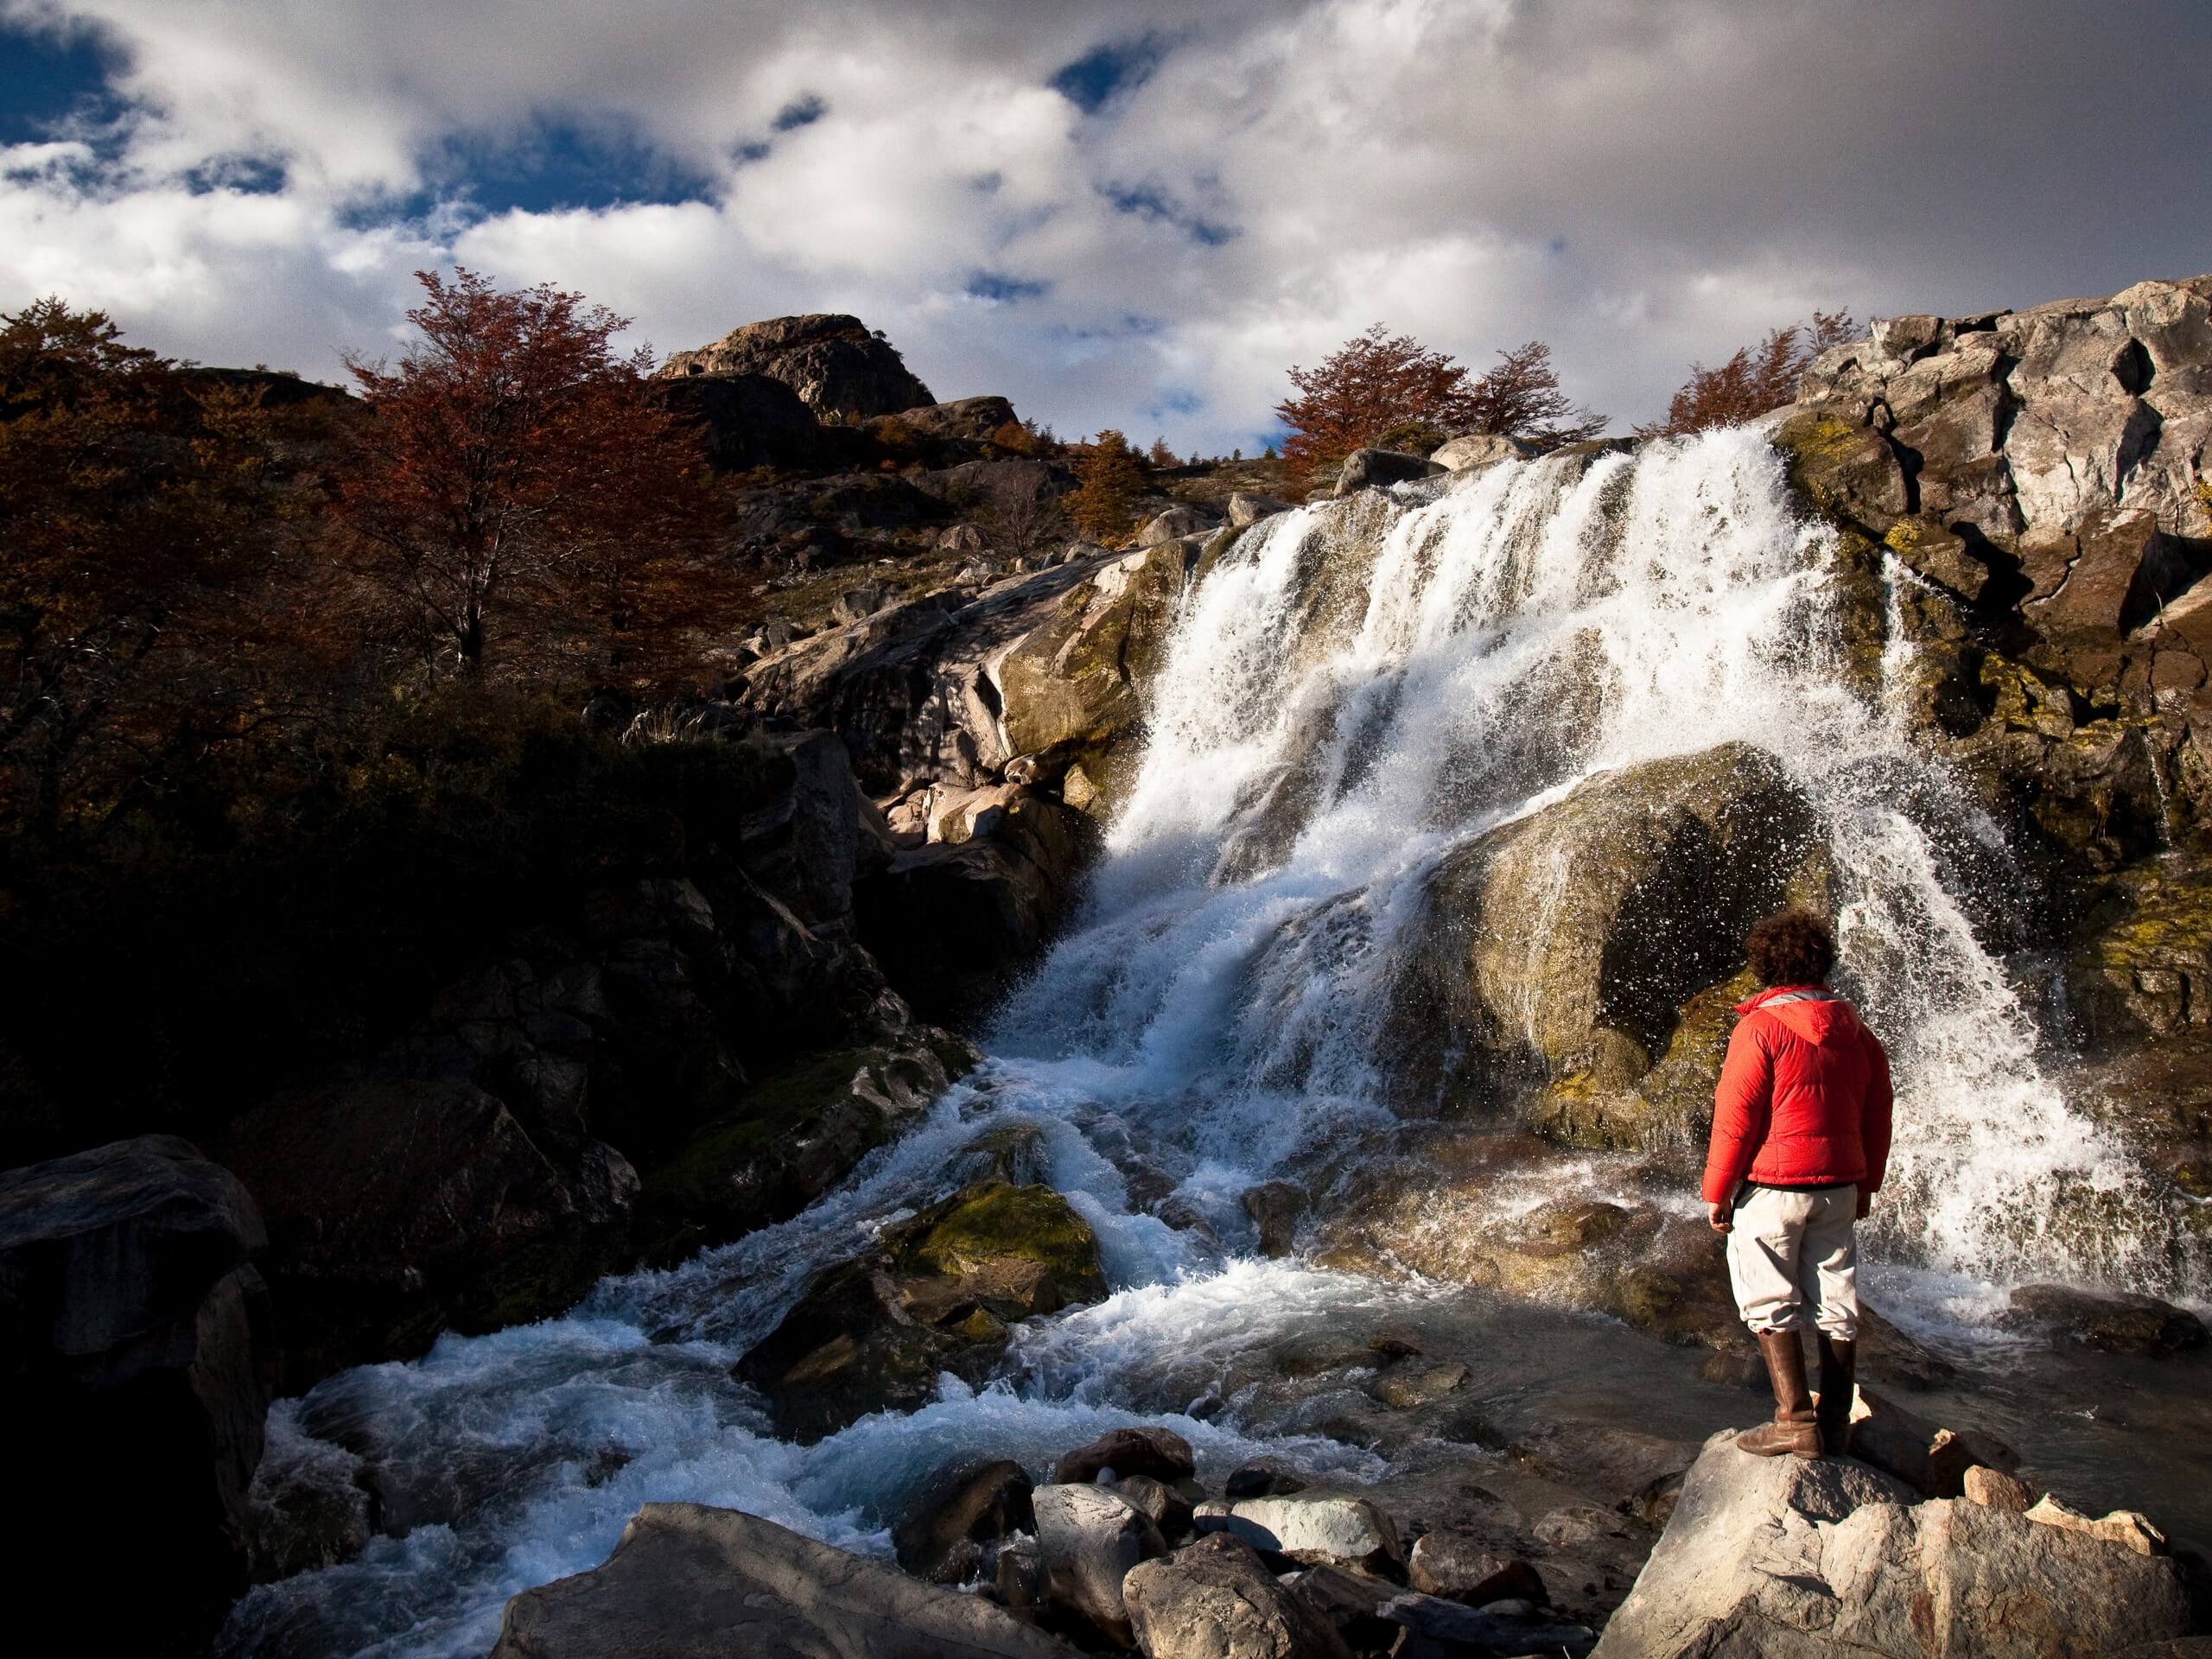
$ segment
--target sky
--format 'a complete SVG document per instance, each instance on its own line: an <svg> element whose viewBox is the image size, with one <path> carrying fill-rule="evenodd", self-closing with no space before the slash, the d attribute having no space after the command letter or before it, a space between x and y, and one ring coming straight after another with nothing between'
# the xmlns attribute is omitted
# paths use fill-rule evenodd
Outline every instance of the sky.
<svg viewBox="0 0 2212 1659"><path fill-rule="evenodd" d="M1626 429L1657 416L1688 371L1817 308L1870 315L1989 310L2212 270L2212 10L2201 0L0 0L0 312L48 293L112 313L133 340L178 356L341 378L341 356L399 350L416 270L460 263L512 286L552 281L635 319L626 340L667 354L767 315L849 310L886 332L940 398L999 392L1068 437L1109 425L1210 454L1265 442L1287 378L1376 321L1479 367L1525 339L1548 340L1568 391Z"/></svg>

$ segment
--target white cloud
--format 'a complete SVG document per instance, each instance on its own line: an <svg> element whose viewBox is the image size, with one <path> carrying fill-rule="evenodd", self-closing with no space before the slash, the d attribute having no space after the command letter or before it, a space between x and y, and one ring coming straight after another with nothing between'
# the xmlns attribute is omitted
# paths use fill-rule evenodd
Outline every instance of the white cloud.
<svg viewBox="0 0 2212 1659"><path fill-rule="evenodd" d="M1751 0L1219 0L1200 11L1157 0L1046 8L1017 0L832 0L798 9L755 0L410 0L309 8L269 0L0 0L18 25L95 24L125 50L120 126L0 149L0 307L50 290L115 311L137 339L207 360L270 360L328 375L343 348L379 349L393 334L415 266L454 257L512 283L555 280L622 310L664 352L785 310L849 308L887 331L942 397L1000 390L1068 433L1110 423L1190 448L1249 442L1285 389L1282 373L1379 319L1479 364L1523 338L1549 339L1572 391L1626 424L1655 414L1688 366L1815 308L1970 308L2212 268L2210 185L2183 162L2212 47L2186 0L2113 0L2089 22L2062 0L1846 0L1813 8ZM452 159L560 129L616 127L712 182L705 200L562 211L470 212ZM1166 48L1152 77L1090 113L1047 83L1091 48L1150 38ZM204 188L248 161L282 168L277 190ZM978 277L1042 286L1037 297L994 302L968 292ZM777 114L809 97L826 113L779 133Z"/></svg>

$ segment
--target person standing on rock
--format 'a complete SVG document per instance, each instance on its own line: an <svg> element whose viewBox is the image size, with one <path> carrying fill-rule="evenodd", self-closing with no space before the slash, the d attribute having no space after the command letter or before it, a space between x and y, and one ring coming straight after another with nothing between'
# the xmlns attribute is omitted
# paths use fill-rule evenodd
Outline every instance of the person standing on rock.
<svg viewBox="0 0 2212 1659"><path fill-rule="evenodd" d="M1701 1192L1713 1230L1727 1236L1726 1262L1739 1313L1757 1339L1777 1397L1775 1421L1738 1437L1738 1446L1758 1456L1839 1454L1846 1449L1854 1389L1856 1323L1855 1227L1883 1180L1891 1134L1892 1090L1887 1052L1851 1006L1825 984L1836 953L1827 924L1810 912L1789 909L1763 919L1746 936L1746 955L1763 990L1740 1005L1719 1084ZM1815 1410L1799 1333L1810 1318L1819 1349L1820 1396Z"/></svg>

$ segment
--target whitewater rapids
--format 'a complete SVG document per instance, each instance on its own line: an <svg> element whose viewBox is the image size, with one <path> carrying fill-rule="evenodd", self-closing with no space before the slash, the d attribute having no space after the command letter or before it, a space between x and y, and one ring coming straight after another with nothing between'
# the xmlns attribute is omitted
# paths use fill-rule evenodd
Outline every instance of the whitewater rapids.
<svg viewBox="0 0 2212 1659"><path fill-rule="evenodd" d="M810 1211L670 1271L607 1280L569 1316L478 1338L446 1338L423 1360L347 1371L274 1411L263 1490L377 1488L387 1530L353 1562L260 1587L238 1605L222 1643L228 1654L480 1655L510 1594L602 1560L641 1502L688 1500L742 1508L848 1548L887 1552L885 1515L951 1456L1014 1457L1035 1468L1108 1425L1162 1421L1189 1438L1211 1476L1263 1452L1348 1481L1380 1474L1376 1455L1320 1436L1252 1427L1221 1393L1240 1353L1269 1340L1399 1308L1437 1291L1255 1259L1241 1192L1344 1137L1389 1122L1381 1031L1395 966L1437 859L1469 836L1540 809L1594 772L1738 741L1770 749L1816 808L1840 882L1842 982L1893 1049L1899 1135L1875 1253L1924 1316L1974 1319L2024 1279L2059 1278L2204 1294L2130 1164L2044 1076L2035 1020L1983 940L2018 879L1999 830L1903 741L1897 709L1846 674L1827 532L1798 518L1764 433L1742 429L1622 452L1553 457L1279 515L1250 531L1187 596L1153 695L1148 747L1076 924L993 1023L985 1066ZM920 1412L870 1417L809 1448L778 1441L730 1368L796 1299L809 1274L941 1193L957 1154L982 1134L1018 1124L1037 1132L1047 1175L1097 1231L1112 1299L1023 1327L996 1382L976 1393L952 1381ZM1212 1231L1177 1230L1132 1202L1124 1172L1142 1160ZM1254 843L1255 804L1295 754L1319 783ZM2099 1197L2133 1205L2131 1227L2086 1225ZM1893 640L1882 671L1901 684L1910 649Z"/></svg>

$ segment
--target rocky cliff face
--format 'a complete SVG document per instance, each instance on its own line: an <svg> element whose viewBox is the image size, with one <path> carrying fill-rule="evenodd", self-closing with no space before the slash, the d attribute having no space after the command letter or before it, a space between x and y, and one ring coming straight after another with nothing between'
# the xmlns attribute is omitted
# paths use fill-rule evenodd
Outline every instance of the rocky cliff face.
<svg viewBox="0 0 2212 1659"><path fill-rule="evenodd" d="M666 378L762 375L786 385L819 416L848 424L935 404L933 394L907 369L896 348L853 315L829 314L776 318L741 326L709 346L673 354L658 372Z"/></svg>

